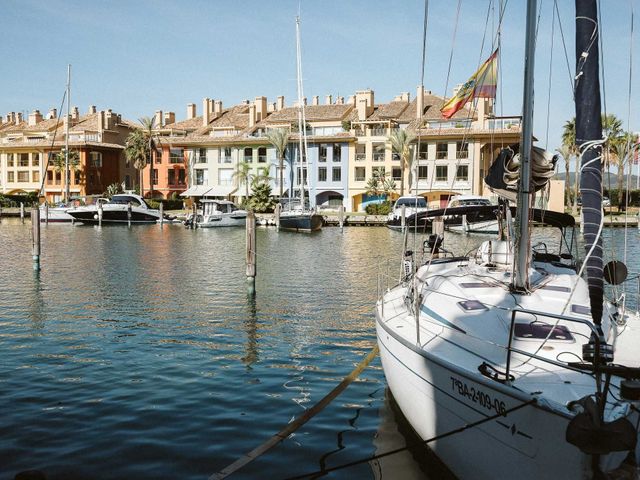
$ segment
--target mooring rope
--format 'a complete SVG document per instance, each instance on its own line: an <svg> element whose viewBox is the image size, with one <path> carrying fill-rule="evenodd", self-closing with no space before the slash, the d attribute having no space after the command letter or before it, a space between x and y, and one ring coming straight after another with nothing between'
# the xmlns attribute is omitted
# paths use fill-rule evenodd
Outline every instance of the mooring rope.
<svg viewBox="0 0 640 480"><path fill-rule="evenodd" d="M343 469L389 456L415 447L424 446L430 443L450 436L499 418L537 402L536 397L530 400L510 409L508 409L503 413L497 413L493 415L471 423L466 424L460 427L450 431L419 442L415 442L408 444L403 447L399 448L380 454L357 460L321 470L315 471L292 477L288 477L284 480L297 480L312 477L321 476L334 471Z"/></svg>
<svg viewBox="0 0 640 480"><path fill-rule="evenodd" d="M227 477L268 451L297 430L322 410L351 384L376 356L379 350L377 344L356 367L352 372L348 375L330 392L311 408L305 411L303 415L294 420L266 441L223 469L209 477L209 480L219 480Z"/></svg>

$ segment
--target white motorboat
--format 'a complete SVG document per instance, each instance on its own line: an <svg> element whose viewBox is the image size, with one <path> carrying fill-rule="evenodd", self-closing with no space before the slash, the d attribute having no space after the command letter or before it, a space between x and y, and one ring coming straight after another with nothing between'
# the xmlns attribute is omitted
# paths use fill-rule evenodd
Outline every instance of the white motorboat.
<svg viewBox="0 0 640 480"><path fill-rule="evenodd" d="M388 214L387 227L395 230L402 229L403 224L402 220L403 208L404 206L404 215L405 217L404 226L414 226L416 217L414 215L428 211L428 206L425 198L422 196L409 195L411 196L402 196L397 199L394 204L391 212Z"/></svg>
<svg viewBox="0 0 640 480"><path fill-rule="evenodd" d="M233 202L225 200L214 200L205 199L201 200L201 207L198 211L195 221L198 228L226 227L233 226L246 226L246 221L247 211L239 208ZM194 219L192 215L185 220L185 225L191 225Z"/></svg>
<svg viewBox="0 0 640 480"><path fill-rule="evenodd" d="M445 216L444 222L444 226L446 230L462 233L478 233L485 234L498 233L498 220L493 216L486 216L479 212L472 212L461 216L449 215ZM492 204L489 199L480 196L472 195L456 195L448 201L447 209L472 206L488 206Z"/></svg>
<svg viewBox="0 0 640 480"><path fill-rule="evenodd" d="M40 222L53 222L57 223L68 222L72 222L73 218L66 212L71 208L75 208L64 203L53 206L46 206L43 204L39 206L40 212Z"/></svg>
<svg viewBox="0 0 640 480"><path fill-rule="evenodd" d="M99 201L94 205L82 206L67 210L67 212L75 221L85 223L101 223L133 224L155 223L160 220L160 214L159 210L151 209L141 196L133 193L113 195L111 199L107 200Z"/></svg>
<svg viewBox="0 0 640 480"><path fill-rule="evenodd" d="M598 80L598 20L595 0L576 1L576 50L582 75L576 76L576 138L581 139L583 207L586 257L584 261L585 279L578 268L576 244L563 235L554 250L548 236L532 247L530 199L554 165L533 165L532 105L533 71L526 67L522 154L508 165L518 165L517 221L513 222L511 210L500 206L506 227L497 240L487 240L469 254L456 256L444 250L441 236L433 235L426 241L422 258L417 252L405 252L404 275L398 284L381 292L376 305L376 331L385 377L396 401L416 432L460 479L541 478L575 479L638 478L638 437L640 390L640 318L626 313L624 297L604 300L603 277L613 286L625 280L626 268L618 261L603 267L601 235L602 218L600 94ZM537 9L535 0L527 1L527 66L533 61ZM567 233L574 226L572 217L547 212L538 219ZM443 215L442 210L425 214Z"/></svg>

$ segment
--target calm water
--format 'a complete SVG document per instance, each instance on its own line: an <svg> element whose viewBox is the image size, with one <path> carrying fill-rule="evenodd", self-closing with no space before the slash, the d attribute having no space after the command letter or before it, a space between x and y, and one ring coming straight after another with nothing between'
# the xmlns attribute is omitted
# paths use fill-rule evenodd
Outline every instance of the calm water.
<svg viewBox="0 0 640 480"><path fill-rule="evenodd" d="M254 301L246 295L243 229L186 230L181 226L98 227L51 225L42 229L43 254L41 274L33 273L30 246L30 225L3 218L0 233L0 478L12 478L18 471L36 468L46 472L49 479L206 478L271 436L329 392L375 345L373 309L379 265L396 267L403 235L384 228L329 228L311 236L259 228L257 296ZM284 478L342 464L399 447L416 439L397 413L386 390L380 363L377 358L342 395L292 436L230 478ZM444 473L422 448L331 473L330 478L442 478ZM448 245L466 253L477 240L452 235ZM633 231L628 242L638 251L638 233ZM620 231L613 234L618 250L622 247Z"/></svg>

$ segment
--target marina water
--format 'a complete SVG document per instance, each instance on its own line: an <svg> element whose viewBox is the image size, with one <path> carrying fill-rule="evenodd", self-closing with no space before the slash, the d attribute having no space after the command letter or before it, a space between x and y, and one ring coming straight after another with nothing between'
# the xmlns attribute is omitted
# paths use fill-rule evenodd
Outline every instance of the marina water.
<svg viewBox="0 0 640 480"><path fill-rule="evenodd" d="M244 229L188 230L178 225L122 227L51 225L42 228L42 272L32 270L29 223L4 218L0 227L0 350L2 354L0 373L0 478L11 478L22 470L40 469L51 479L206 478L264 441L317 402L341 381L376 344L373 313L380 272L397 279L403 234L383 228L330 228L309 235L257 229L258 271L255 300L246 294ZM286 478L373 456L418 440L394 408L378 358L328 407L283 442L235 474L232 478ZM448 478L424 448L416 449L330 473L329 478ZM464 254L479 242L477 238L450 234L445 246ZM638 272L638 232L631 230L627 241L635 253L628 256L629 270ZM604 233L613 238L618 258L622 258L623 232L615 229ZM635 283L630 282L628 306L635 308Z"/></svg>

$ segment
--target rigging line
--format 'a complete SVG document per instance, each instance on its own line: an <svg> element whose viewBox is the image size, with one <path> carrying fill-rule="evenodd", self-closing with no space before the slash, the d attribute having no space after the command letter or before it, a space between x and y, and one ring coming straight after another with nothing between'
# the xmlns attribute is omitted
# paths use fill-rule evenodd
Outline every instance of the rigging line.
<svg viewBox="0 0 640 480"><path fill-rule="evenodd" d="M632 81L633 61L634 18L633 2L629 0L630 10L630 30L629 53L629 70L628 87L627 110L627 131L630 131L631 117ZM631 150L631 136L627 134L625 149L625 155L630 166L627 180L624 205L628 205L628 197L630 177L632 169L632 162L629 154ZM628 209L625 207L625 224L624 247L624 263L627 264L627 243L628 239L627 222ZM622 168L624 173L624 164L621 158L619 158L619 168ZM621 192L618 192L619 204ZM627 291L626 290L623 284L623 291Z"/></svg>
<svg viewBox="0 0 640 480"><path fill-rule="evenodd" d="M324 475L331 472L347 468L389 456L416 447L421 447L433 442L481 425L505 416L523 408L538 403L535 397L530 400L524 402L501 413L497 413L491 416L483 418L474 422L468 423L442 434L437 435L428 439L417 442L412 442L402 447L379 454L360 459L325 469L287 478L284 480L296 480Z"/></svg>
<svg viewBox="0 0 640 480"><path fill-rule="evenodd" d="M558 7L557 0L554 0L555 11L558 21L559 28L561 36L564 53L565 57L565 61L569 78L570 86L572 92L572 96L575 100L575 88L573 80L574 76L572 75L571 70L568 53L567 50L566 43L562 26L562 22Z"/></svg>
<svg viewBox="0 0 640 480"><path fill-rule="evenodd" d="M260 456L284 440L319 413L332 401L350 385L378 354L379 349L377 343L363 360L332 390L316 404L305 412L263 443L244 455L234 462L218 472L210 476L208 480L220 480L225 478L232 474Z"/></svg>
<svg viewBox="0 0 640 480"><path fill-rule="evenodd" d="M545 142L545 150L549 149L548 148L549 133L550 115L550 110L551 96L553 64L553 56L555 29L555 22L556 14L555 16L555 9L552 14L551 42L549 62L549 76L548 80L547 103L546 121Z"/></svg>
<svg viewBox="0 0 640 480"><path fill-rule="evenodd" d="M50 163L50 159L55 142L56 136L60 122L59 121L59 117L57 117L53 136L51 143L50 150L47 155L47 159L39 192L39 196L44 196L45 183L48 169ZM67 93L66 88L63 97L59 111L62 113Z"/></svg>

